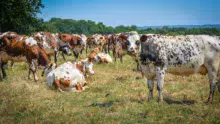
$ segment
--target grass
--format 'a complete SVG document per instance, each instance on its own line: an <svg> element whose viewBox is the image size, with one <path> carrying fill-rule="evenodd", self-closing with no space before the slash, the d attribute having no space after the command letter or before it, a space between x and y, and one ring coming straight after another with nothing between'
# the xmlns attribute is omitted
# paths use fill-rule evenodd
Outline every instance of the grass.
<svg viewBox="0 0 220 124"><path fill-rule="evenodd" d="M165 101L161 104L157 102L157 94L156 87L154 87L154 99L149 102L147 101L148 93L146 79L139 79L135 77L141 77L140 73L131 71L137 66L130 56L125 56L123 64L118 61L110 64L94 64L95 75L89 77L89 89L80 93L72 92L59 92L52 87L47 86L45 82L45 77L40 77L41 70L37 71L40 78L39 83L35 83L32 76L32 80L27 80L28 66L26 63L15 63L14 68L12 69L7 69L8 78L0 82L0 123L78 123L82 124L87 123L139 123L220 123L220 110L219 93L216 91L213 104L206 105L205 102L208 96L209 90L208 80L207 76L195 75L188 77L184 77L167 74L163 92ZM59 64L65 62L60 58ZM73 57L68 57L68 60L73 60Z"/></svg>

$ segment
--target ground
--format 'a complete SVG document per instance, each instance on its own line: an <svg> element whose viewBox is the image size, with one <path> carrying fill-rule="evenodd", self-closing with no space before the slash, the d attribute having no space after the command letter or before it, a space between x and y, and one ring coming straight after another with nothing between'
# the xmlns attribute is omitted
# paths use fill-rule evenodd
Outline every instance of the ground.
<svg viewBox="0 0 220 124"><path fill-rule="evenodd" d="M148 91L145 77L141 79L141 74L132 70L136 67L135 63L130 56L125 56L123 65L119 60L111 64L94 64L95 75L89 77L88 81L90 88L80 93L72 92L60 92L51 87L47 86L45 82L45 77L40 77L42 70L37 71L40 78L38 83L34 83L33 76L31 80L27 80L28 69L27 71L28 65L25 63L15 63L14 68L7 69L8 78L0 82L0 123L78 123L82 124L87 123L139 123L215 123L220 123L220 101L219 103L220 95L216 90L213 104L205 104L209 93L208 76L195 75L187 77L178 76L167 74L163 91L165 101L162 103L157 103L157 96L156 85L154 88L154 99L149 102L147 101ZM60 56L59 60L59 64L64 62ZM74 57L68 57L68 60L74 60Z"/></svg>

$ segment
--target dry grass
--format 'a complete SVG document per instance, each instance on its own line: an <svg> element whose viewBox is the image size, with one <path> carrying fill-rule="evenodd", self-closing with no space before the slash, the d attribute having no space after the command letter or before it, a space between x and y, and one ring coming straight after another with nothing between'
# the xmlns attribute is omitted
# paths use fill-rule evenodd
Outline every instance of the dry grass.
<svg viewBox="0 0 220 124"><path fill-rule="evenodd" d="M219 94L216 90L214 103L209 105L205 104L209 91L207 76L194 75L189 77L176 76L168 74L166 77L163 94L164 93L165 102L161 104L156 102L157 92L155 87L154 94L155 99L149 102L147 101L148 91L146 83L146 79L135 79L141 76L138 72L131 71L136 67L130 56L125 56L123 65L119 62L115 62L111 64L95 64L94 67L96 74L89 77L89 89L81 93L67 92L62 93L57 91L52 87L48 87L45 83L45 77L40 77L39 83L27 79L27 64L23 63L16 63L13 69L7 69L8 78L0 82L0 123L82 123L146 123L152 122L163 123L220 123L220 111ZM60 64L64 62L60 57ZM73 60L73 57L68 57L69 60ZM41 70L37 73L40 76Z"/></svg>

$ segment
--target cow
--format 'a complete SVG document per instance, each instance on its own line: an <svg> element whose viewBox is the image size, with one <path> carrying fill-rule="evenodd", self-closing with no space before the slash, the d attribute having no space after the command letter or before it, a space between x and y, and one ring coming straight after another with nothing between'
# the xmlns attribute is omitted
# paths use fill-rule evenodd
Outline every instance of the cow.
<svg viewBox="0 0 220 124"><path fill-rule="evenodd" d="M112 59L110 55L108 54L103 53L99 53L94 57L94 61L97 63L112 63Z"/></svg>
<svg viewBox="0 0 220 124"><path fill-rule="evenodd" d="M139 52L141 47L139 46L141 46L140 41L140 35L135 31L130 31L132 32L128 32L127 42L127 46L128 54L133 57L133 58L137 64L137 70L140 70L140 63L139 54L140 54Z"/></svg>
<svg viewBox="0 0 220 124"><path fill-rule="evenodd" d="M48 56L47 57L46 52L37 45L37 41L33 38L35 37L23 36L25 35L21 36L14 32L7 32L0 35L0 57L1 67L3 78L4 78L7 76L5 71L4 66L9 60L13 62L26 62L29 64L29 68L28 79L30 79L30 76L31 72L32 72L34 76L34 80L37 81L38 79L36 71L37 71L39 65L46 67L50 62L50 60Z"/></svg>
<svg viewBox="0 0 220 124"><path fill-rule="evenodd" d="M103 47L106 42L105 36L104 36L100 34L94 34L93 36L92 34L93 40L93 46L95 47L99 47L103 53L104 50Z"/></svg>
<svg viewBox="0 0 220 124"><path fill-rule="evenodd" d="M113 35L111 34L107 34L109 35L104 35L105 39L105 41L102 47L103 51L106 53L110 54L111 49L112 51L113 46L113 42L111 42L112 40L111 39Z"/></svg>
<svg viewBox="0 0 220 124"><path fill-rule="evenodd" d="M38 45L45 50L48 56L54 56L54 62L57 63L58 57L58 52L61 51L64 59L65 60L64 54L71 55L71 53L69 49L69 43L61 40L58 38L57 34L55 34L47 32L36 32L34 35L35 40L36 40Z"/></svg>
<svg viewBox="0 0 220 124"><path fill-rule="evenodd" d="M53 85L60 91L81 91L88 87L87 84L86 77L86 73L94 74L93 65L93 64L90 59L87 58L78 62L67 62L59 66L55 69L55 65L52 65L51 67L44 71L43 75L47 75L47 80L46 80L48 85Z"/></svg>
<svg viewBox="0 0 220 124"><path fill-rule="evenodd" d="M157 89L159 93L159 97L158 99L161 103L163 100L162 90L164 82L165 72L177 75L188 76L197 73L204 75L208 73L209 83L210 87L210 91L209 96L207 102L210 103L213 101L214 91L216 86L217 78L217 72L219 68L220 64L220 40L217 36L201 35L172 36L164 35L142 35L140 39L141 43L141 52L140 56L141 60L141 67L142 73L147 79L149 94L148 100L153 99L153 89L154 79L156 78L157 85ZM218 76L219 78L219 73Z"/></svg>
<svg viewBox="0 0 220 124"><path fill-rule="evenodd" d="M127 51L127 39L128 35L124 33L120 33L122 34L118 34L112 35L111 39L113 44L113 48L112 52L113 50L113 55L115 59L116 62L116 58L120 58L121 63L123 63L123 56L126 55Z"/></svg>
<svg viewBox="0 0 220 124"><path fill-rule="evenodd" d="M86 41L84 41L82 40L86 38L83 37L82 39L81 36L73 34L74 35L66 34L60 34L58 35L61 40L65 42L69 43L70 47L70 48L73 52L76 60L77 59L79 58L79 54L82 53L83 49L84 51L85 46L84 46Z"/></svg>

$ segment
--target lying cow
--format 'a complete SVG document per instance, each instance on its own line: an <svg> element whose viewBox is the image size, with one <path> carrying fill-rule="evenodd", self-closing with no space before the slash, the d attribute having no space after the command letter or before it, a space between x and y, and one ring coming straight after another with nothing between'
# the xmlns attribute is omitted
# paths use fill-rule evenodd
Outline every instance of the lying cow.
<svg viewBox="0 0 220 124"><path fill-rule="evenodd" d="M148 36L144 35L140 37L141 43L141 51L142 73L146 76L148 81L149 95L149 100L153 98L153 88L154 80L156 77L157 85L157 89L159 93L159 101L163 101L162 90L164 82L165 73L167 72L172 74L181 75L186 75L186 76L197 73L204 75L208 73L210 88L210 93L208 99L208 103L213 102L214 91L216 86L218 66L220 66L220 40L217 36L199 35L176 36L156 35L152 35Z"/></svg>
<svg viewBox="0 0 220 124"><path fill-rule="evenodd" d="M108 54L103 53L99 53L94 57L94 61L97 63L112 63L112 59L110 55Z"/></svg>
<svg viewBox="0 0 220 124"><path fill-rule="evenodd" d="M27 62L29 65L29 70L28 79L30 79L30 73L32 72L34 76L34 80L37 81L38 79L36 71L37 71L38 65L40 65L46 67L50 62L50 60L46 54L46 52L37 45L37 41L32 37L25 36L21 36L14 32L7 32L0 35L0 56L1 68L3 76L4 79L6 77L6 73L4 67L4 66L9 60L13 62Z"/></svg>
<svg viewBox="0 0 220 124"><path fill-rule="evenodd" d="M93 65L93 64L90 59L86 59L78 62L67 62L59 66L55 69L55 65L51 65L51 67L46 70L45 70L43 75L47 75L47 84L52 85L53 85L58 89L61 91L65 90L66 91L81 91L85 89L87 84L85 74L87 73L94 74Z"/></svg>

